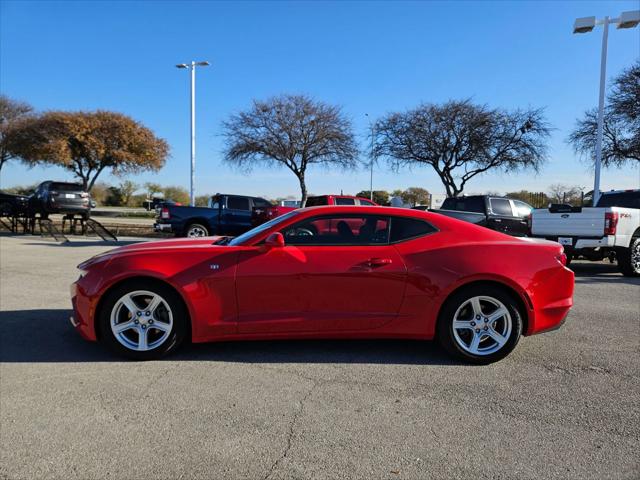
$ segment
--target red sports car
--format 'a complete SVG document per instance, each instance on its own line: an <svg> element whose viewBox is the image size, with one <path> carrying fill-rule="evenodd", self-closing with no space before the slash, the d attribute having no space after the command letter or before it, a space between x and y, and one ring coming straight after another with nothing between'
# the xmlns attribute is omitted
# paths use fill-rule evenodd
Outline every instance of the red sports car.
<svg viewBox="0 0 640 480"><path fill-rule="evenodd" d="M572 304L574 274L564 266L566 259L560 244L539 240L519 239L448 217L414 210L379 207L332 207L311 207L292 211L233 239L218 237L157 241L126 246L101 254L79 265L82 275L72 286L73 324L85 339L104 342L118 353L136 359L155 359L175 350L183 341L204 342L224 340L330 338L375 338L438 339L446 350L472 363L488 363L501 359L514 349L520 337L555 329L562 324Z"/></svg>

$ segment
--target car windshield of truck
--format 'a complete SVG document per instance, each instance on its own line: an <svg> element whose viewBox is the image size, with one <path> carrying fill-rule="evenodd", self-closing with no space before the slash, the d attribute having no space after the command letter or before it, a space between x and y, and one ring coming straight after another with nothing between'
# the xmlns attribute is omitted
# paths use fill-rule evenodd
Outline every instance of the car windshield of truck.
<svg viewBox="0 0 640 480"><path fill-rule="evenodd" d="M611 207L634 208L640 209L640 191L634 191L630 192L624 192L605 194L601 196L596 207Z"/></svg>
<svg viewBox="0 0 640 480"><path fill-rule="evenodd" d="M256 236L260 234L274 226L279 224L300 213L296 210L294 210L283 215L275 218L250 230L239 236L232 239L227 245L236 246L244 244Z"/></svg>

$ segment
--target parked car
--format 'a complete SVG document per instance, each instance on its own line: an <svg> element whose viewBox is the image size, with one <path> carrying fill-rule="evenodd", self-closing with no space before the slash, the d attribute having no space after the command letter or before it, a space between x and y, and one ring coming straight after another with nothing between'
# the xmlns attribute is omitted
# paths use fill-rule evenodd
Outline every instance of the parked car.
<svg viewBox="0 0 640 480"><path fill-rule="evenodd" d="M274 205L271 204L267 206L256 206L252 209L251 222L252 226L256 226L264 223L272 219L294 210L299 207L297 207Z"/></svg>
<svg viewBox="0 0 640 480"><path fill-rule="evenodd" d="M377 206L377 204L365 198L345 195L324 195L308 197L305 207L326 206L330 205L335 206L339 205L346 206ZM295 209L298 207L275 206L274 205L267 207L255 207L252 216L252 225L255 226L259 225Z"/></svg>
<svg viewBox="0 0 640 480"><path fill-rule="evenodd" d="M85 191L82 185L72 183L49 181L45 181L40 184L29 198L29 208L32 213L36 213L46 218L50 214L76 214L85 218L89 218L92 205L89 193Z"/></svg>
<svg viewBox="0 0 640 480"><path fill-rule="evenodd" d="M86 340L99 340L121 355L142 360L158 358L175 350L185 340L196 342L297 338L400 338L422 340L437 338L449 352L467 361L482 364L497 361L512 352L521 337L559 328L572 305L574 274L565 267L562 245L544 240L515 238L438 214L387 207L372 209L335 206L294 210L233 239L223 238L178 239L134 244L101 254L79 265L82 274L72 287L73 325Z"/></svg>
<svg viewBox="0 0 640 480"><path fill-rule="evenodd" d="M336 206L351 206L355 205L364 206L377 206L377 204L366 198L346 195L323 195L321 196L312 196L307 198L306 207L331 205Z"/></svg>
<svg viewBox="0 0 640 480"><path fill-rule="evenodd" d="M599 261L605 258L616 259L620 270L625 276L640 276L640 190L602 192L596 207L573 207L569 205L553 205L548 209L535 209L531 215L531 236L556 241L565 247L569 261L578 256L593 261Z"/></svg>
<svg viewBox="0 0 640 480"><path fill-rule="evenodd" d="M528 219L533 208L525 202L503 197L484 195L473 196L451 197L444 200L441 208L429 211L455 218L514 236L526 236L528 232ZM424 207L416 207L421 209Z"/></svg>
<svg viewBox="0 0 640 480"><path fill-rule="evenodd" d="M238 195L218 194L212 196L207 207L196 207L164 204L158 213L154 227L155 231L172 232L177 236L196 237L201 237L213 235L239 235L252 228L251 218L253 208L257 207L264 208L272 206L270 202L262 198Z"/></svg>
<svg viewBox="0 0 640 480"><path fill-rule="evenodd" d="M153 210L157 210L164 205L174 205L181 206L182 204L174 201L170 199L158 198L153 198L150 200L144 200L142 206L149 211Z"/></svg>
<svg viewBox="0 0 640 480"><path fill-rule="evenodd" d="M23 214L28 211L28 207L29 197L24 195L12 194L0 192L0 217L5 217Z"/></svg>

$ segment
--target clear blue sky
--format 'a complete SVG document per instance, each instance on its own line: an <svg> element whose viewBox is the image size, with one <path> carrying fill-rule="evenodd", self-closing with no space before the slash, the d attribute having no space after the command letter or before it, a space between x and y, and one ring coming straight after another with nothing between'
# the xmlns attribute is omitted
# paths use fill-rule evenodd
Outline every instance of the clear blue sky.
<svg viewBox="0 0 640 480"><path fill-rule="evenodd" d="M586 35L571 35L574 17L593 15L600 17L640 8L639 1L575 2L260 2L148 1L134 2L116 1L0 1L0 87L3 94L29 102L38 109L105 109L121 111L143 122L171 144L172 156L160 173L133 177L136 182L152 181L189 187L189 72L173 67L177 63L206 59L214 65L198 71L197 128L197 193L229 192L277 196L299 193L295 177L287 170L255 170L249 177L221 163L220 122L231 113L248 107L252 98L264 98L285 92L308 94L316 98L341 105L353 121L364 147L368 112L374 118L390 111L407 109L421 103L468 98L497 107L545 107L547 117L554 127L550 160L540 175L485 175L469 184L468 192L545 189L552 182L591 187L593 174L574 155L565 140L578 115L597 103L601 29ZM397 174L380 165L373 180L376 190L423 186L436 193L445 192L434 173L425 167ZM640 58L640 30L610 30L608 78ZM311 193L368 190L368 171L347 174L317 170L308 175ZM50 178L72 178L60 168L27 169L16 162L3 167L1 186L27 184ZM604 189L640 187L639 169L604 170L602 184ZM118 182L106 174L102 180Z"/></svg>

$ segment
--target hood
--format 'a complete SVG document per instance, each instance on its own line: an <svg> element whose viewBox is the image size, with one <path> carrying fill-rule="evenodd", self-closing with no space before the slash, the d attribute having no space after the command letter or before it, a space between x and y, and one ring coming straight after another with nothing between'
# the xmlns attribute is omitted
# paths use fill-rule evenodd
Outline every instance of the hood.
<svg viewBox="0 0 640 480"><path fill-rule="evenodd" d="M118 255L148 252L161 252L167 250L203 248L210 248L212 247L221 248L225 246L213 246L214 243L224 237L220 236L211 236L213 237L171 239L136 243L119 247L96 255L78 265L79 270L86 270L96 263L108 260Z"/></svg>

